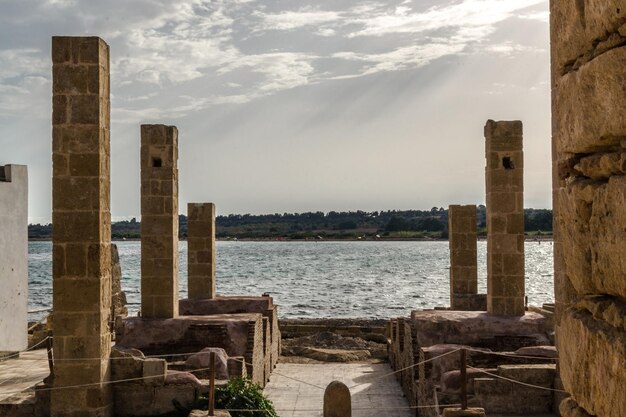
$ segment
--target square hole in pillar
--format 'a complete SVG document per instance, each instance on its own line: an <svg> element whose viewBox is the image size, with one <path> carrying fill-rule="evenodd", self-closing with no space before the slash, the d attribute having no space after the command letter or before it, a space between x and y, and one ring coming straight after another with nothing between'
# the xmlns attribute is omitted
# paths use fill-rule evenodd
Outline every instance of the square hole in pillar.
<svg viewBox="0 0 626 417"><path fill-rule="evenodd" d="M162 159L157 157L153 157L152 160L152 167L156 167L158 168L162 167Z"/></svg>

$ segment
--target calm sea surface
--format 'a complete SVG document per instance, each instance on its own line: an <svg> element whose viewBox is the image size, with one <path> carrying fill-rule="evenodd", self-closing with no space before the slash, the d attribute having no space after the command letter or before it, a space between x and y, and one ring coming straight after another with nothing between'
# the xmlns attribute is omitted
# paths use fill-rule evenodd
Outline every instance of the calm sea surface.
<svg viewBox="0 0 626 417"><path fill-rule="evenodd" d="M425 242L412 241L408 242L263 242L219 241L217 245L217 292L224 295L259 295L268 291L280 307L280 317L352 317L385 318L406 315L413 309L449 305L449 253L447 241ZM526 255L526 291L531 305L539 305L553 300L552 242L527 242L525 247ZM29 242L29 310L51 307L51 282L52 258L50 242ZM139 309L140 293L140 242L136 241L117 242L123 275L122 286L127 295L131 315ZM180 256L179 282L181 299L187 295L187 243L182 241L179 246ZM486 242L482 241L478 243L479 277L479 292L486 293ZM41 317L42 313L31 315L30 320Z"/></svg>

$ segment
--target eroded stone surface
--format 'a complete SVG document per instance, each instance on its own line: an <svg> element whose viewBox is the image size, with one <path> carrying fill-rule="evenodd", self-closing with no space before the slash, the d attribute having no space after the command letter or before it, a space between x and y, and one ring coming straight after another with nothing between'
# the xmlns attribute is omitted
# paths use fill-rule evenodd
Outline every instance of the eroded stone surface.
<svg viewBox="0 0 626 417"><path fill-rule="evenodd" d="M561 402L560 410L564 417L609 417L621 415L626 408L623 390L626 349L625 305L623 301L626 296L626 185L624 152L626 132L626 8L622 0L553 0L551 4L551 41L553 116L553 188L555 288L556 304L555 325L562 384L573 396Z"/></svg>
<svg viewBox="0 0 626 417"><path fill-rule="evenodd" d="M470 298L465 296L477 294L477 238L476 205L461 206L452 204L449 208L449 215L448 220L450 256L450 290L451 308L455 310L470 310Z"/></svg>
<svg viewBox="0 0 626 417"><path fill-rule="evenodd" d="M553 122L556 128L553 135L559 150L559 157L563 158L565 153L587 153L620 148L620 139L626 136L626 125L624 120L626 112L626 73L622 70L626 65L626 46L610 50L575 71L558 78L554 81L553 92Z"/></svg>
<svg viewBox="0 0 626 417"><path fill-rule="evenodd" d="M215 205L212 203L188 203L187 231L188 253L188 294L190 299L208 299L215 298L216 292L215 259L216 252L215 243Z"/></svg>
<svg viewBox="0 0 626 417"><path fill-rule="evenodd" d="M113 413L111 385L97 385L108 380L109 358L111 343L109 320L111 309L110 152L109 47L104 41L96 37L52 37L53 74L53 129L52 133L53 161L53 281L54 335L54 388L88 384L82 388L65 388L51 391L51 416L107 416Z"/></svg>
<svg viewBox="0 0 626 417"><path fill-rule="evenodd" d="M172 318L178 316L178 164L178 132L176 126L154 125L141 125L141 306L142 318Z"/></svg>
<svg viewBox="0 0 626 417"><path fill-rule="evenodd" d="M524 224L523 201L523 162L522 123L518 121L498 121L488 120L484 130L485 134L487 231L487 311L493 315L523 316L525 311L524 294Z"/></svg>
<svg viewBox="0 0 626 417"><path fill-rule="evenodd" d="M571 308L565 312L558 327L561 377L566 390L572 394L578 404L590 414L600 416L614 416L618 410L626 410L626 400L623 383L626 379L626 336L624 327L618 328L612 326L603 320L595 319L590 311L580 308ZM623 311L623 306L614 308Z"/></svg>

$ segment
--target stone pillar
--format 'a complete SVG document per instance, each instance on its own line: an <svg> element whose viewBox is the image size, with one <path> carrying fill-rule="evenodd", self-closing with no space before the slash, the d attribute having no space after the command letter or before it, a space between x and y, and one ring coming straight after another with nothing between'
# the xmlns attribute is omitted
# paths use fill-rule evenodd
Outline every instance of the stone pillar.
<svg viewBox="0 0 626 417"><path fill-rule="evenodd" d="M20 351L26 349L28 344L27 330L28 278L28 184L27 167L22 165L0 166L0 283L1 289L0 294L0 351Z"/></svg>
<svg viewBox="0 0 626 417"><path fill-rule="evenodd" d="M488 236L487 245L488 290L487 307L489 313L496 315L521 316L525 314L524 241L522 124L522 121L498 121L488 120L484 130L486 142L486 199Z"/></svg>
<svg viewBox="0 0 626 417"><path fill-rule="evenodd" d="M477 238L476 205L450 205L448 212L448 222L450 258L450 287L451 309L456 310L470 310L472 302L471 297L477 294Z"/></svg>
<svg viewBox="0 0 626 417"><path fill-rule="evenodd" d="M188 203L187 231L188 271L188 298L193 299L200 299L215 298L216 292L215 259L216 252L215 247L215 205L212 203Z"/></svg>
<svg viewBox="0 0 626 417"><path fill-rule="evenodd" d="M54 389L51 393L51 416L110 416L112 412L112 398L110 386L101 384L109 379L109 360L111 341L108 322L111 299L110 163L109 47L104 41L96 37L52 37L53 78L53 194L52 198L53 238ZM89 384L75 389L62 387Z"/></svg>
<svg viewBox="0 0 626 417"><path fill-rule="evenodd" d="M554 245L554 276L556 304L555 326L560 375L564 388L573 396L560 404L563 416L590 415L600 417L624 415L626 404L624 385L626 377L626 331L624 320L626 309L626 174L626 8L623 1L589 1L551 0L550 5L551 36Z"/></svg>
<svg viewBox="0 0 626 417"><path fill-rule="evenodd" d="M141 125L141 315L146 318L172 318L178 316L178 172L177 166L178 154L178 132L176 127L161 125Z"/></svg>

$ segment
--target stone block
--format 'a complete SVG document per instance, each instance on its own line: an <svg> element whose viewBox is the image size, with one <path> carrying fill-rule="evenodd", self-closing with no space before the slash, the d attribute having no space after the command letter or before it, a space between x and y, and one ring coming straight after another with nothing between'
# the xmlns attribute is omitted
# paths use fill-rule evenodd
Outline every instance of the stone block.
<svg viewBox="0 0 626 417"><path fill-rule="evenodd" d="M556 374L556 364L525 364L523 365L502 365L498 366L498 375L517 381L529 384L548 388L552 388Z"/></svg>
<svg viewBox="0 0 626 417"><path fill-rule="evenodd" d="M624 97L626 93L626 75L622 69L626 64L626 46L612 49L584 65L577 71L569 73L557 79L553 88L554 106L553 116L555 127L554 136L559 153L588 153L620 146L620 138L626 137L626 122L623 116L626 111L626 101Z"/></svg>
<svg viewBox="0 0 626 417"><path fill-rule="evenodd" d="M551 50L553 70L559 75L569 70L579 58L587 60L594 56L599 44L606 40L613 34L619 33L619 27L624 24L625 12L623 3L619 0L582 0L577 2L571 1L559 1L551 3L551 17L550 21L552 46Z"/></svg>
<svg viewBox="0 0 626 417"><path fill-rule="evenodd" d="M229 378L228 367L228 355L224 349L220 348L206 347L199 352L190 356L185 362L187 369L198 370L202 370L202 375L208 376L210 372L210 356L211 352L215 352L215 378L222 380ZM197 376L201 374L193 373Z"/></svg>
<svg viewBox="0 0 626 417"><path fill-rule="evenodd" d="M445 408L443 411L443 417L485 417L485 410L482 408L471 407L466 409L456 408Z"/></svg>
<svg viewBox="0 0 626 417"><path fill-rule="evenodd" d="M578 181L559 191L560 215L555 225L562 239L561 244L564 270L568 279L579 294L607 294L626 297L626 282L623 278L623 272L626 268L626 236L620 231L626 228L626 179L622 176L612 176L606 184L587 181Z"/></svg>
<svg viewBox="0 0 626 417"><path fill-rule="evenodd" d="M147 358L142 361L142 383L148 385L164 385L167 371L167 362L163 359L151 358Z"/></svg>
<svg viewBox="0 0 626 417"><path fill-rule="evenodd" d="M587 308L578 307L566 310L557 326L559 355L560 359L559 368L564 387L589 414L599 416L608 416L619 415L626 407L626 398L621 381L626 381L626 342L624 338L624 327L619 328L604 320L595 318ZM623 302L615 298L607 299L604 303L613 304L614 311L624 311ZM605 305L601 310L606 311L611 308ZM590 305L595 303L587 301Z"/></svg>

